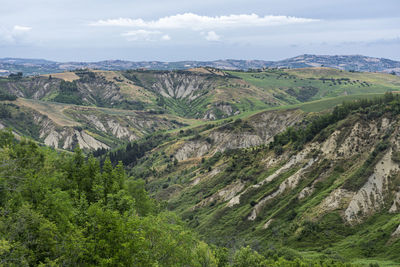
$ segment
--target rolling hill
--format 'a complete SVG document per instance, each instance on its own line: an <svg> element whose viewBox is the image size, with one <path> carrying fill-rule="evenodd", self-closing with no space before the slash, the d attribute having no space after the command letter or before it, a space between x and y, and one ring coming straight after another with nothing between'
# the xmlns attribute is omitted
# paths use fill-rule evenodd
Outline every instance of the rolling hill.
<svg viewBox="0 0 400 267"><path fill-rule="evenodd" d="M11 73L22 72L27 75L36 75L53 73L85 68L116 71L120 70L141 69L164 70L181 70L200 67L209 67L230 70L241 70L271 68L294 68L317 67L327 67L345 70L368 72L373 72L400 73L400 62L393 60L382 58L377 58L358 55L312 55L306 54L295 57L277 61L253 60L240 60L232 59L209 61L182 61L176 62L144 61L138 62L119 60L110 60L95 62L58 62L36 59L0 58L0 76L5 76Z"/></svg>
<svg viewBox="0 0 400 267"><path fill-rule="evenodd" d="M260 110L295 107L311 101L330 99L330 103L339 103L345 99L355 99L369 95L400 90L400 78L394 75L378 73L364 73L350 72L328 68L278 69L251 72L235 71L223 71L211 68L196 68L183 71L145 71L141 70L119 71L103 71L81 70L40 76L0 78L0 92L3 100L2 109L4 114L0 121L2 127L11 127L19 135L26 135L44 144L63 149L72 149L77 143L86 150L113 148L124 143L138 139L155 131L176 129L183 126L203 124L207 122L237 116L245 116ZM308 109L318 111L317 104L312 104ZM9 102L15 98L19 100Z"/></svg>

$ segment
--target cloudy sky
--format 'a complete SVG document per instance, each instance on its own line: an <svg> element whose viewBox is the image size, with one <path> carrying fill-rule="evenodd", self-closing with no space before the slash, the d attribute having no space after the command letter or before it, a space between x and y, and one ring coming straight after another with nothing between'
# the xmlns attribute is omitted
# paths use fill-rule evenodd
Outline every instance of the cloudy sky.
<svg viewBox="0 0 400 267"><path fill-rule="evenodd" d="M95 61L108 59L177 61L183 60L249 59L278 60L302 54L359 54L400 60L400 0L394 0L199 0L144 0L0 0L0 57L40 58L61 61Z"/></svg>

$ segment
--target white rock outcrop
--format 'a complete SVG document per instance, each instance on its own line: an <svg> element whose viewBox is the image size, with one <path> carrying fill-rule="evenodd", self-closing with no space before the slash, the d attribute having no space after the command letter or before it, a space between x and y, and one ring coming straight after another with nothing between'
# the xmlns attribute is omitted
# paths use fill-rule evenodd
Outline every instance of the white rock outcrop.
<svg viewBox="0 0 400 267"><path fill-rule="evenodd" d="M383 157L376 165L374 169L374 173L370 176L365 184L356 193L352 198L345 212L344 217L346 221L351 223L359 221L363 218L363 216L372 214L380 209L384 203L384 195L388 190L388 178L391 173L399 170L399 166L391 160L391 155L392 149L389 149L387 153Z"/></svg>

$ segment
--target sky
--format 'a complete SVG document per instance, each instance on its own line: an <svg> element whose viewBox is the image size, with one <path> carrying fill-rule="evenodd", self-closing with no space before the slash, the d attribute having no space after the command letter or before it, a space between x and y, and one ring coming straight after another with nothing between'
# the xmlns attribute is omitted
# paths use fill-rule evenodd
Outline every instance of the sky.
<svg viewBox="0 0 400 267"><path fill-rule="evenodd" d="M116 59L136 61L161 61L243 59L278 60L304 54L343 55L362 55L400 60L400 0L250 0L148 0L144 1L128 0L0 0L0 57L37 58L59 61L95 61Z"/></svg>

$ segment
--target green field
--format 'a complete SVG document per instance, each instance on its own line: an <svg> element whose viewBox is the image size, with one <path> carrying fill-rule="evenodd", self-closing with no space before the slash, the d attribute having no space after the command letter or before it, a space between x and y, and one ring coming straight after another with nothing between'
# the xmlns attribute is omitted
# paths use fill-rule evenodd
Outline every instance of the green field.
<svg viewBox="0 0 400 267"><path fill-rule="evenodd" d="M399 89L400 85L400 78L394 75L373 73L355 73L343 71L324 68L316 68L314 69L278 70L269 70L262 72L237 72L231 71L230 74L239 77L255 86L262 88L267 92L272 93L285 102L303 102L311 100L315 100L327 97L335 97L345 95L377 93L383 93L389 91L395 91ZM296 95L301 92L304 95Z"/></svg>
<svg viewBox="0 0 400 267"><path fill-rule="evenodd" d="M309 103L302 104L298 107L302 110L306 112L318 112L328 110L333 108L334 107L347 101L352 101L362 99L369 99L382 96L384 94L380 93L371 93L369 94L353 95L334 97L336 98L331 98L314 101Z"/></svg>

